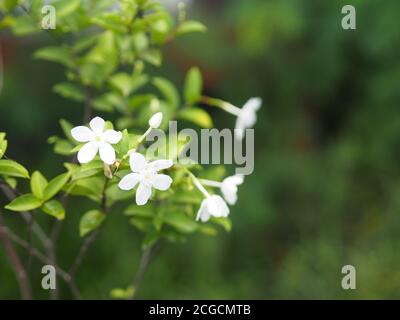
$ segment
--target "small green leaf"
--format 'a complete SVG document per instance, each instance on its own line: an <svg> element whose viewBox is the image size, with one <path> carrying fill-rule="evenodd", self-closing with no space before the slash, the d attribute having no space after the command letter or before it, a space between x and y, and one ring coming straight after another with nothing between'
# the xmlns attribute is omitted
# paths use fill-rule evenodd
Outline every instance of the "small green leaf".
<svg viewBox="0 0 400 320"><path fill-rule="evenodd" d="M27 211L35 209L41 206L42 204L43 203L32 194L26 194L14 199L10 204L8 204L5 208L12 211L16 211L20 212L23 211Z"/></svg>
<svg viewBox="0 0 400 320"><path fill-rule="evenodd" d="M127 96L133 91L135 84L132 77L128 74L122 72L112 76L109 80L109 82L112 86L118 90L125 96Z"/></svg>
<svg viewBox="0 0 400 320"><path fill-rule="evenodd" d="M195 67L193 67L187 73L184 85L184 93L185 101L190 104L197 102L200 98L202 93L202 77L201 73L199 69Z"/></svg>
<svg viewBox="0 0 400 320"><path fill-rule="evenodd" d="M70 173L69 172L60 175L50 181L44 190L43 194L43 198L44 200L48 200L58 193L68 181L70 177Z"/></svg>
<svg viewBox="0 0 400 320"><path fill-rule="evenodd" d="M22 36L38 32L40 30L39 26L30 16L26 15L18 15L14 20L12 24L12 30L14 34L18 36Z"/></svg>
<svg viewBox="0 0 400 320"><path fill-rule="evenodd" d="M80 224L80 228L79 226L80 232L80 236L82 237L89 233L100 226L103 222L105 218L105 217L104 213L98 210L92 210L87 212L81 217Z"/></svg>
<svg viewBox="0 0 400 320"><path fill-rule="evenodd" d="M160 91L165 98L168 103L175 109L178 108L180 101L178 92L173 83L168 80L164 78L159 77L155 77L152 82L155 87Z"/></svg>
<svg viewBox="0 0 400 320"><path fill-rule="evenodd" d="M75 66L75 64L72 58L72 56L70 52L67 48L63 47L46 47L38 50L34 53L34 58L46 60L59 63L71 68Z"/></svg>
<svg viewBox="0 0 400 320"><path fill-rule="evenodd" d="M3 157L7 149L8 143L6 139L5 140L6 134L2 132L0 132L0 160Z"/></svg>
<svg viewBox="0 0 400 320"><path fill-rule="evenodd" d="M76 140L72 137L71 132L72 128L73 130L73 125L71 123L64 119L60 119L60 125L66 137L69 140L73 142L76 142Z"/></svg>
<svg viewBox="0 0 400 320"><path fill-rule="evenodd" d="M164 218L164 222L172 226L178 230L184 233L189 233L194 232L197 228L197 223L191 218L182 213L176 212L170 212L165 214Z"/></svg>
<svg viewBox="0 0 400 320"><path fill-rule="evenodd" d="M44 176L38 171L36 171L32 174L30 183L32 192L38 199L42 199L44 190L46 187L48 183L48 182Z"/></svg>
<svg viewBox="0 0 400 320"><path fill-rule="evenodd" d="M16 177L25 178L29 179L29 173L23 166L16 162L11 160L6 160L2 159L4 160L0 160L0 174L8 176Z"/></svg>
<svg viewBox="0 0 400 320"><path fill-rule="evenodd" d="M198 21L188 20L189 21L185 21L177 28L176 33L177 36L189 33L198 32L205 32L207 31L207 27Z"/></svg>
<svg viewBox="0 0 400 320"><path fill-rule="evenodd" d="M61 83L57 84L53 87L53 91L57 93L63 97L80 102L84 101L85 96L83 90L77 85L72 83L66 82Z"/></svg>
<svg viewBox="0 0 400 320"><path fill-rule="evenodd" d="M131 299L134 293L134 288L131 286L129 286L129 287L125 289L121 288L115 288L111 290L110 295L112 298L117 299Z"/></svg>
<svg viewBox="0 0 400 320"><path fill-rule="evenodd" d="M79 8L81 1L79 0L60 0L56 2L54 2L54 4L57 14L57 18L60 18L65 17L70 15Z"/></svg>
<svg viewBox="0 0 400 320"><path fill-rule="evenodd" d="M194 107L190 108L181 109L183 110L178 114L178 118L186 120L198 125L199 126L203 128L211 128L213 127L213 123L212 119L208 113L204 110L200 108Z"/></svg>
<svg viewBox="0 0 400 320"><path fill-rule="evenodd" d="M55 200L51 200L51 201L46 202L41 208L43 212L54 217L59 220L63 220L65 217L65 210L61 203L59 201Z"/></svg>
<svg viewBox="0 0 400 320"><path fill-rule="evenodd" d="M160 50L155 49L151 49L142 54L141 57L142 59L151 64L158 67L161 66L162 62L162 54Z"/></svg>

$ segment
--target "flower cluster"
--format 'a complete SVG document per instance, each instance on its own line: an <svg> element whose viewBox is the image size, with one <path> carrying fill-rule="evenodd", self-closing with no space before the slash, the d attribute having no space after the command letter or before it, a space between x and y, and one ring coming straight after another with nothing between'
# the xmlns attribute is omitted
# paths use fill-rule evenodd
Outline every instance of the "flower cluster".
<svg viewBox="0 0 400 320"><path fill-rule="evenodd" d="M154 189L162 191L168 190L174 181L170 176L159 172L163 170L170 169L173 165L173 161L169 159L160 159L148 162L143 154L139 153L136 149L132 149L117 162L116 151L113 146L119 143L123 137L121 132L106 128L106 123L101 117L96 117L90 121L89 126L77 126L71 130L71 135L76 141L84 143L78 153L77 158L80 163L84 164L93 160L97 154L107 167L114 165L116 171L125 159L129 158L130 173L126 175L119 181L118 186L122 191L128 191L136 188L136 204L140 206L145 205L151 197ZM196 178L188 169L187 171L194 184L205 197L201 203L196 219L206 223L211 217L227 217L230 211L227 204L234 205L237 201L238 186L242 184L244 180L243 175L235 175L226 178L221 182ZM235 134L237 138L242 139L244 135L244 129L251 127L256 121L256 112L261 106L261 98L252 98L240 109L226 102L220 105L224 110L237 116ZM140 144L152 129L158 128L161 124L163 117L162 112L158 112L149 119L149 128L139 139ZM209 193L204 186L220 189L222 196Z"/></svg>

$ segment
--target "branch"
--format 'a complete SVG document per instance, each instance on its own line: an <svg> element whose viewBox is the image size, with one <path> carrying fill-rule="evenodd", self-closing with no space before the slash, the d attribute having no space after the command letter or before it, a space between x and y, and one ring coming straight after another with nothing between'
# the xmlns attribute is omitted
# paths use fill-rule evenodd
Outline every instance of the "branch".
<svg viewBox="0 0 400 320"><path fill-rule="evenodd" d="M44 255L37 249L30 246L29 243L19 237L7 228L5 228L11 240L25 249L33 256L43 263L48 264L52 264L52 260ZM56 264L53 264L54 268L56 269L56 273L64 280L69 287L75 299L80 299L79 291L75 283L69 273L64 270Z"/></svg>
<svg viewBox="0 0 400 320"><path fill-rule="evenodd" d="M135 297L144 277L145 272L148 268L151 258L153 254L158 247L157 243L156 245L146 247L143 251L140 260L138 269L134 277L134 279L132 285L134 291L133 292L132 299L135 299Z"/></svg>
<svg viewBox="0 0 400 320"><path fill-rule="evenodd" d="M32 230L46 249L51 248L52 244L49 238L37 222L33 221L32 222ZM1 180L0 181L0 189L2 189L4 193L10 202L20 195L18 191L14 189L6 183ZM29 226L31 216L31 212L22 212L21 215L25 221Z"/></svg>
<svg viewBox="0 0 400 320"><path fill-rule="evenodd" d="M26 271L12 243L8 230L5 226L5 224L2 216L0 212L0 238L2 239L5 251L8 256L15 273L18 282L22 297L25 300L31 300L32 298L31 290L28 276Z"/></svg>
<svg viewBox="0 0 400 320"><path fill-rule="evenodd" d="M88 251L91 246L96 239L100 232L100 228L99 228L94 231L87 237L86 237L79 250L79 252L69 270L69 274L73 277L74 277L82 263L82 262ZM101 208L105 215L107 212L107 203L106 190L108 186L110 179L106 178L103 189L102 193L101 202Z"/></svg>

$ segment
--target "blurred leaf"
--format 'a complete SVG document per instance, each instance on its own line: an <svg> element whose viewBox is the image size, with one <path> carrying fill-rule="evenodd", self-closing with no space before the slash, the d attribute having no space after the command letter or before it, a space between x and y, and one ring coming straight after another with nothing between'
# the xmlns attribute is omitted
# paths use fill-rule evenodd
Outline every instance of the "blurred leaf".
<svg viewBox="0 0 400 320"><path fill-rule="evenodd" d="M155 77L152 82L155 87L161 92L166 100L171 106L171 107L175 109L179 106L180 102L179 95L177 90L173 83L168 80L164 78L159 77Z"/></svg>
<svg viewBox="0 0 400 320"><path fill-rule="evenodd" d="M67 48L63 47L46 47L38 50L34 53L34 58L46 60L59 63L72 69L75 65L69 50Z"/></svg>
<svg viewBox="0 0 400 320"><path fill-rule="evenodd" d="M134 288L131 286L129 286L129 287L125 289L121 288L115 288L111 290L110 295L112 298L117 299L129 299L133 297L134 293Z"/></svg>
<svg viewBox="0 0 400 320"><path fill-rule="evenodd" d="M178 28L176 31L176 35L181 35L189 33L198 32L206 32L207 30L206 26L199 22L198 21L188 20L189 21L184 21Z"/></svg>
<svg viewBox="0 0 400 320"><path fill-rule="evenodd" d="M18 36L22 36L41 31L37 23L32 18L32 17L25 15L20 15L15 18L12 24L12 30L14 34Z"/></svg>
<svg viewBox="0 0 400 320"><path fill-rule="evenodd" d="M197 228L197 223L191 218L190 218L184 214L179 212L167 212L164 216L164 221L165 223L170 225L175 228L181 232L185 233L189 233L194 232Z"/></svg>
<svg viewBox="0 0 400 320"><path fill-rule="evenodd" d="M195 67L193 67L187 73L184 85L184 93L185 101L190 104L197 102L200 98L202 93L202 77L201 73L199 69Z"/></svg>
<svg viewBox="0 0 400 320"><path fill-rule="evenodd" d="M77 85L72 83L66 82L61 83L57 84L53 87L53 91L66 98L67 98L80 102L84 101L85 97L85 95L82 89Z"/></svg>
<svg viewBox="0 0 400 320"><path fill-rule="evenodd" d="M52 2L56 10L57 18L61 18L66 17L70 15L79 8L81 4L81 0L60 0L56 2Z"/></svg>
<svg viewBox="0 0 400 320"><path fill-rule="evenodd" d="M200 108L195 107L191 107L189 108L185 108L180 111L178 115L178 118L194 123L203 128L211 128L213 127L213 123L212 119L208 113L202 109Z"/></svg>
<svg viewBox="0 0 400 320"><path fill-rule="evenodd" d="M5 139L6 135L5 133L1 132L0 133L0 160L3 157L7 150L8 145L8 141Z"/></svg>
<svg viewBox="0 0 400 320"><path fill-rule="evenodd" d="M55 200L51 200L51 201L46 202L41 208L43 212L54 217L59 220L63 220L65 217L65 210L61 203L59 201Z"/></svg>
<svg viewBox="0 0 400 320"><path fill-rule="evenodd" d="M105 218L105 217L104 213L98 210L92 210L87 212L81 217L79 229L80 231L80 236L82 237L99 227L103 222Z"/></svg>

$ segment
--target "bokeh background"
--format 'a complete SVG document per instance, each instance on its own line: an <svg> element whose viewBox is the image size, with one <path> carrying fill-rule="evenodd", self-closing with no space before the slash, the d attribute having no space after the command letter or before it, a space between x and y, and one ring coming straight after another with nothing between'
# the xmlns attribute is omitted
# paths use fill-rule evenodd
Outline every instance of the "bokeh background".
<svg viewBox="0 0 400 320"><path fill-rule="evenodd" d="M255 171L240 189L238 204L230 211L234 229L229 233L220 232L216 237L192 235L185 244L165 244L158 251L145 276L138 298L199 299L251 299L400 298L400 34L399 21L400 3L396 0L331 1L313 0L188 0L188 16L204 22L209 28L208 33L188 36L167 45L165 66L159 71L181 85L186 70L194 64L200 67L205 77L205 92L211 96L222 97L240 106L251 96L261 96L264 101L256 127ZM63 99L51 91L52 85L64 79L63 68L57 65L32 59L33 50L53 41L45 37L16 38L0 34L5 66L4 86L0 96L0 131L7 131L10 144L9 154L31 169L45 170L50 176L62 172L61 157L52 154L46 139L52 134L61 134L57 119L62 117L79 124L82 116L82 106ZM77 277L84 298L109 298L110 289L129 285L137 266L142 236L128 224L122 214L113 212L99 238L90 251ZM71 206L60 238L58 256L60 265L68 266L77 252L80 242L78 227L80 214L85 210L85 203ZM0 248L0 298L19 298L18 286L7 259ZM357 30L346 31L341 28L341 6L352 3L357 9ZM355 265L357 272L357 291L341 289L341 268L347 264ZM219 128L234 127L234 118L218 110L209 109ZM31 268L37 298L47 299L47 293L40 289L40 265L33 260ZM7 220L18 229L19 220L8 213ZM69 290L59 283L66 296ZM6 203L2 194L0 203Z"/></svg>

